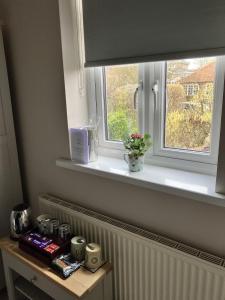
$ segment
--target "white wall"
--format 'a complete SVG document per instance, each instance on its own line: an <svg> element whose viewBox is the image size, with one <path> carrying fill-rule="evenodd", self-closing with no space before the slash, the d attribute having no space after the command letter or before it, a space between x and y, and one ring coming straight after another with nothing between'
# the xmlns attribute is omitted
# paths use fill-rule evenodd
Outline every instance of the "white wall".
<svg viewBox="0 0 225 300"><path fill-rule="evenodd" d="M225 209L149 190L77 172L62 169L55 166L55 160L59 157L69 157L67 122L61 48L58 7L57 0L0 0L0 14L6 23L5 32L6 48L7 52L14 111L16 119L16 127L19 144L19 151L23 177L24 189L26 196L30 201L35 212L37 211L37 197L39 193L47 192L81 204L119 218L151 229L169 236L221 254L225 254Z"/></svg>

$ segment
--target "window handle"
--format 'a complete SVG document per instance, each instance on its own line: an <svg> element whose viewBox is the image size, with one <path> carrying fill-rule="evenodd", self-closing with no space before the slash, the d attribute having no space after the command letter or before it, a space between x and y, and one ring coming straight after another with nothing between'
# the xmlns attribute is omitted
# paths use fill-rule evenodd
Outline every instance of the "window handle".
<svg viewBox="0 0 225 300"><path fill-rule="evenodd" d="M155 95L157 95L158 91L158 81L157 81L153 84L152 91Z"/></svg>
<svg viewBox="0 0 225 300"><path fill-rule="evenodd" d="M138 92L142 90L143 90L143 81L140 81L138 85L135 90L134 95L134 100L133 98L134 102L134 108L136 111L137 105L137 100Z"/></svg>
<svg viewBox="0 0 225 300"><path fill-rule="evenodd" d="M154 95L154 108L156 111L157 107L158 97L159 86L159 82L157 81L153 84L152 89L152 91Z"/></svg>

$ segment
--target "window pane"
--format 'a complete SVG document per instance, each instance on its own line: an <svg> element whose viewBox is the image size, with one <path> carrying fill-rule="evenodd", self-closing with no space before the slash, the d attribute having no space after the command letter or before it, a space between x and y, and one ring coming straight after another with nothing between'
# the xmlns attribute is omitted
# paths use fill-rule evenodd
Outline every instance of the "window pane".
<svg viewBox="0 0 225 300"><path fill-rule="evenodd" d="M164 147L171 148L175 148L189 150L193 151L210 152L211 140L211 136L212 114L214 98L215 72L216 57L211 57L209 58L185 59L184 60L168 61L166 64L166 107L165 122L164 143Z"/></svg>
<svg viewBox="0 0 225 300"><path fill-rule="evenodd" d="M130 133L138 131L138 127L137 112L134 108L134 94L135 90L138 85L138 65L128 65L124 66L110 66L105 68L105 79L106 83L105 100L105 110L106 132L106 140L121 141Z"/></svg>

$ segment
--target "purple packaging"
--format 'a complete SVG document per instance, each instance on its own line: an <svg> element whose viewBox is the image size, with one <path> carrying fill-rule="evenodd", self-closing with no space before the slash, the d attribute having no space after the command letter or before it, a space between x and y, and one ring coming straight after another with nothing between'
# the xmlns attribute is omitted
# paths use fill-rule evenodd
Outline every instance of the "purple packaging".
<svg viewBox="0 0 225 300"><path fill-rule="evenodd" d="M42 249L46 247L47 246L52 243L52 239L46 238L48 237L41 236L40 234L36 233L29 233L25 236L25 240L26 240L37 246L37 247Z"/></svg>

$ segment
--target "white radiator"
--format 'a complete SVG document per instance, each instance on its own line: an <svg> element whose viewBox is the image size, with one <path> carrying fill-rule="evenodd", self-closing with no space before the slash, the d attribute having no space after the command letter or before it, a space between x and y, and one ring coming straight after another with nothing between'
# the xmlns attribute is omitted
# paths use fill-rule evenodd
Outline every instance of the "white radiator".
<svg viewBox="0 0 225 300"><path fill-rule="evenodd" d="M47 213L57 218L62 222L67 222L71 224L75 234L85 236L88 241L93 241L101 244L103 249L104 258L113 263L114 273L114 296L115 300L225 300L225 264L224 259L160 236L108 217L102 215L76 205L48 195L39 196L40 213Z"/></svg>

